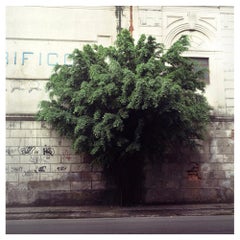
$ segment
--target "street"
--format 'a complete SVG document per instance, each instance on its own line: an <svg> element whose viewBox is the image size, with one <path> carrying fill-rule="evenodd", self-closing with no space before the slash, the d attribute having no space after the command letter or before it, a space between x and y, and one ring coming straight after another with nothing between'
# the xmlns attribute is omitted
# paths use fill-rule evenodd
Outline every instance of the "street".
<svg viewBox="0 0 240 240"><path fill-rule="evenodd" d="M6 220L6 233L9 234L135 234L139 233L154 234L234 234L234 215L223 215L221 216L183 216L161 217L133 217L111 218L93 218L71 219L39 219L17 220Z"/></svg>

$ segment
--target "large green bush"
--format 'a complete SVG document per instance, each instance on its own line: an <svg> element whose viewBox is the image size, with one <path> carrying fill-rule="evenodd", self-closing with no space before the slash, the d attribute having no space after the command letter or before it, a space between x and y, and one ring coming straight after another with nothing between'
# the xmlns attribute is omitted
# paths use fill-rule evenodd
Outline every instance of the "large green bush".
<svg viewBox="0 0 240 240"><path fill-rule="evenodd" d="M206 127L209 122L209 112L210 108L203 94L205 86L204 82L200 80L204 73L203 69L196 71L194 63L187 58L182 56L183 52L188 50L189 42L186 36L182 37L167 50L152 37L141 36L136 44L128 31L124 30L118 35L115 45L109 47L84 45L83 50L76 49L71 55L72 65L57 65L46 87L49 92L50 100L41 102L37 119L46 121L62 135L71 139L76 152L85 152L91 155L93 159L101 164L107 169L111 169L119 186L123 185L121 193L126 186L122 182L127 181L130 186L129 174L135 169L141 169L144 156L159 155L178 146L195 146L195 139L203 139ZM127 188L125 195L132 190Z"/></svg>

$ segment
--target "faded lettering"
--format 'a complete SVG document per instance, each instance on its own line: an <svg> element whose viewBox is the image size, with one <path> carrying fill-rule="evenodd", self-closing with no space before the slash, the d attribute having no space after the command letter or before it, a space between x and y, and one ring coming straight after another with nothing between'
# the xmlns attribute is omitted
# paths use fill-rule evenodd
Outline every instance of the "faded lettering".
<svg viewBox="0 0 240 240"><path fill-rule="evenodd" d="M60 54L56 52L52 52L44 53L40 52L36 53L32 51L25 51L18 54L17 52L8 52L8 50L5 54L5 59L6 65L10 65L11 64L16 65L20 62L23 66L28 64L31 63L41 66L45 64L48 66L54 66L57 64L65 64L69 65L73 63L71 59L69 59L69 53Z"/></svg>

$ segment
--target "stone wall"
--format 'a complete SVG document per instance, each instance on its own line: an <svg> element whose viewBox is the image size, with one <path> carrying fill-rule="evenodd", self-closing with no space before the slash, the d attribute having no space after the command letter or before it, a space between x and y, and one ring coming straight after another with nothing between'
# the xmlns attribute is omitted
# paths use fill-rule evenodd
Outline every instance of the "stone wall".
<svg viewBox="0 0 240 240"><path fill-rule="evenodd" d="M20 205L66 205L105 204L114 203L114 187L107 185L101 167L90 164L91 160L86 154L76 155L70 147L70 141L58 136L55 131L51 130L45 122L37 122L32 119L24 120L12 120L11 118L7 121L6 140L6 173L7 179L6 195L7 205L15 206ZM233 202L234 196L233 190L234 186L234 172L233 139L234 135L233 118L218 119L213 120L209 132L209 137L204 143L197 153L189 152L178 150L163 161L155 160L148 162L145 167L145 196L144 203L150 204L161 203L178 203Z"/></svg>
<svg viewBox="0 0 240 240"><path fill-rule="evenodd" d="M100 167L90 165L90 159L85 154L75 155L70 146L72 144L67 140L60 137L43 122L32 121L18 121L7 121L6 140L6 155L7 205L21 205L52 204L56 205L67 204L83 204L100 203L103 201L107 201L106 196L103 196L105 187L105 180Z"/></svg>
<svg viewBox="0 0 240 240"><path fill-rule="evenodd" d="M145 191L146 189L145 200L146 203L200 203L207 203L211 202L215 203L220 202L234 202L234 141L233 139L234 135L233 120L230 118L215 118L210 126L208 139L203 143L198 152L187 152L177 148L177 152L172 154L162 161L153 161L147 164L145 171L146 178L145 183Z"/></svg>

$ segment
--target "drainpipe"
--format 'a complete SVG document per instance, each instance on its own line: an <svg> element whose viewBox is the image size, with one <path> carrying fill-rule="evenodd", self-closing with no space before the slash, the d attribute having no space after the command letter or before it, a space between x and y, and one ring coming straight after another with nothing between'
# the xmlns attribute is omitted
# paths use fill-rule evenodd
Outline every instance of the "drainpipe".
<svg viewBox="0 0 240 240"><path fill-rule="evenodd" d="M133 29L134 31L133 22L133 9L131 5L130 7L130 23L129 30L132 37L133 33Z"/></svg>
<svg viewBox="0 0 240 240"><path fill-rule="evenodd" d="M116 6L115 13L116 18L118 19L117 28L117 33L119 34L122 28L122 20L121 15L122 17L123 7L121 6Z"/></svg>

